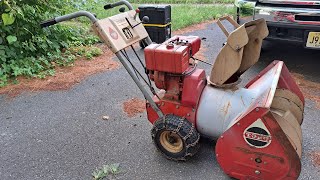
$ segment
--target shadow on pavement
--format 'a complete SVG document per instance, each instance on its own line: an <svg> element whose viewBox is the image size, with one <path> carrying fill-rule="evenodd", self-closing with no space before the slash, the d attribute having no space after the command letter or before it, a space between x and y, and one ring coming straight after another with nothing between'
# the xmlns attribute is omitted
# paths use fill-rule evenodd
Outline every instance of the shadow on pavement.
<svg viewBox="0 0 320 180"><path fill-rule="evenodd" d="M320 83L320 69L319 71L320 63L319 59L320 57L320 50L305 49L301 44L296 44L279 42L271 41L265 41L263 45L263 49L261 54L260 63L263 63L263 65L267 65L274 60L280 60L284 61L286 65L292 73L297 73L303 75L307 79L316 82Z"/></svg>

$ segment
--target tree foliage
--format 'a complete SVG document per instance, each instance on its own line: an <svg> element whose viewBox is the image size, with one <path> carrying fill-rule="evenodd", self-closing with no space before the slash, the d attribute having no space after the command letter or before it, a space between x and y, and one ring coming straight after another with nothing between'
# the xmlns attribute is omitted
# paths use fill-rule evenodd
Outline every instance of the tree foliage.
<svg viewBox="0 0 320 180"><path fill-rule="evenodd" d="M45 0L0 0L0 62L1 66L0 71L0 87L6 85L9 79L14 78L20 75L35 76L43 76L47 74L53 74L53 61L57 62L62 65L66 65L74 60L74 56L68 52L60 53L70 46L79 46L87 44L91 44L97 42L97 38L92 35L87 35L87 29L70 24L66 25L62 24L42 29L40 28L39 23L44 20L52 18L59 15L64 14L74 8L66 5L70 4L70 0L57 0L53 1Z"/></svg>

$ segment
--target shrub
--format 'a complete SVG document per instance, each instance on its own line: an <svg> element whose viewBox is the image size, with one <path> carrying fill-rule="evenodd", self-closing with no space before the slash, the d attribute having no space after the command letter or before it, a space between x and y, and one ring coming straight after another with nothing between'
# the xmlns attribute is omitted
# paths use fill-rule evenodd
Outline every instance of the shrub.
<svg viewBox="0 0 320 180"><path fill-rule="evenodd" d="M63 65L70 63L74 60L74 56L68 52L66 55L61 56L62 51L66 51L70 45L79 45L79 46L96 43L98 40L95 36L88 34L87 29L71 24L61 24L47 28L41 29L39 23L42 21L70 11L76 7L62 7L70 3L70 0L57 0L53 1L43 0L0 0L0 62L1 66L0 71L0 87L5 86L10 78L14 78L20 75L24 75L32 77L39 75L52 74L52 62L56 61Z"/></svg>

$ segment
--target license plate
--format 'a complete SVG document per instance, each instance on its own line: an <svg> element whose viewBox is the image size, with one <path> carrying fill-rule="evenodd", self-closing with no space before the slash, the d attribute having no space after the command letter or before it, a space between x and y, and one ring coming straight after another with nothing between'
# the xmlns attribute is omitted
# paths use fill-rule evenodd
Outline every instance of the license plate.
<svg viewBox="0 0 320 180"><path fill-rule="evenodd" d="M307 40L306 47L319 48L320 48L320 32L309 32L308 38Z"/></svg>

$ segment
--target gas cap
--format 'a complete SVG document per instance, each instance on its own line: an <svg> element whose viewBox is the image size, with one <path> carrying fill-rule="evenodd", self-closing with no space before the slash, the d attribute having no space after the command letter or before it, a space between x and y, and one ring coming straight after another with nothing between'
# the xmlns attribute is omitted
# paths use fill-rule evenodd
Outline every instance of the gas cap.
<svg viewBox="0 0 320 180"><path fill-rule="evenodd" d="M166 48L169 49L173 49L174 48L174 44L167 44Z"/></svg>

